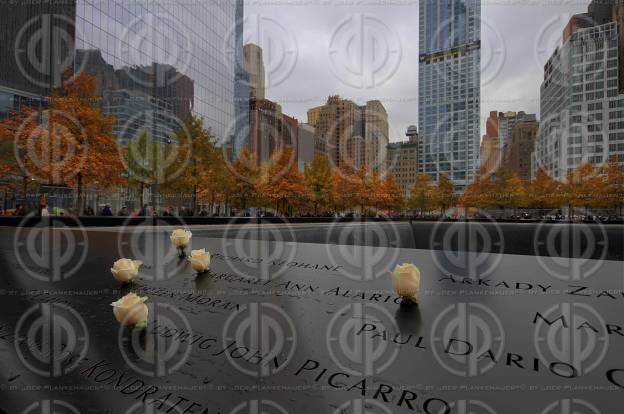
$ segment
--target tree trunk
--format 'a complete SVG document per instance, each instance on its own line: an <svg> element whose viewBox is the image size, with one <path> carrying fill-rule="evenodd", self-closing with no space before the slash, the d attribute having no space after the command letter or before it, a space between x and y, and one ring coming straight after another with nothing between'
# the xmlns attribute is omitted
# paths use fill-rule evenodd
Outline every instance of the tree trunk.
<svg viewBox="0 0 624 414"><path fill-rule="evenodd" d="M229 208L229 199L230 195L228 191L226 191L224 195L224 203L225 201L224 209L224 214L226 217L230 215L228 212Z"/></svg>
<svg viewBox="0 0 624 414"><path fill-rule="evenodd" d="M82 175L80 172L77 176L77 206L76 204L77 211L77 215L81 215L83 210L84 210L83 199L83 188ZM97 205L96 208L97 210Z"/></svg>
<svg viewBox="0 0 624 414"><path fill-rule="evenodd" d="M26 196L27 191L28 181L28 177L26 176L23 177L22 188L22 192L24 200L24 204L27 203L26 202L27 194ZM24 205L24 209L25 207L26 209L26 205Z"/></svg>

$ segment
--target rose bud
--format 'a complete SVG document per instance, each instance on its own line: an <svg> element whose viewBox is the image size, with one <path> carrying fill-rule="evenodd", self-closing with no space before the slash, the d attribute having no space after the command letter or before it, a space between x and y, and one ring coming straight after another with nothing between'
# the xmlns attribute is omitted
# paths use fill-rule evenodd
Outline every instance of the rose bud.
<svg viewBox="0 0 624 414"><path fill-rule="evenodd" d="M207 271L209 267L211 258L210 253L203 249L200 250L192 250L190 257L187 258L191 264L191 266L195 271L199 273L203 273Z"/></svg>
<svg viewBox="0 0 624 414"><path fill-rule="evenodd" d="M192 236L192 234L189 230L181 229L177 229L172 232L170 237L172 244L177 248L182 248L186 247L189 243Z"/></svg>
<svg viewBox="0 0 624 414"><path fill-rule="evenodd" d="M111 304L115 318L119 322L123 325L128 326L144 325L147 323L148 309L144 302L148 300L148 297L140 297L134 293L129 293L117 301Z"/></svg>
<svg viewBox="0 0 624 414"><path fill-rule="evenodd" d="M420 287L420 271L414 264L404 264L402 265L397 265L393 272L391 274L393 288L399 296L406 300L418 303L417 295Z"/></svg>
<svg viewBox="0 0 624 414"><path fill-rule="evenodd" d="M136 278L138 274L139 269L143 262L136 260L132 260L123 258L116 261L111 269L111 272L116 280L123 284L132 282Z"/></svg>

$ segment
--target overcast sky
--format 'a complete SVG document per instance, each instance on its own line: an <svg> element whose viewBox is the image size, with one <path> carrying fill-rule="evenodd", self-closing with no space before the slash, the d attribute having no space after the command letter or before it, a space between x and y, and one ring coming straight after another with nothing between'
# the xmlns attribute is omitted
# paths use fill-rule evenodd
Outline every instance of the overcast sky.
<svg viewBox="0 0 624 414"><path fill-rule="evenodd" d="M371 99L381 100L389 114L391 141L403 140L405 130L409 125L418 123L418 0L377 0L245 0L245 42L259 43L265 51L267 98L281 103L284 112L306 122L307 109L324 103L328 95L338 94L362 104ZM525 111L539 114L539 92L544 63L561 40L561 32L572 14L586 11L589 0L501 0L495 1L483 0L482 5L482 86L481 93L482 131L488 111Z"/></svg>

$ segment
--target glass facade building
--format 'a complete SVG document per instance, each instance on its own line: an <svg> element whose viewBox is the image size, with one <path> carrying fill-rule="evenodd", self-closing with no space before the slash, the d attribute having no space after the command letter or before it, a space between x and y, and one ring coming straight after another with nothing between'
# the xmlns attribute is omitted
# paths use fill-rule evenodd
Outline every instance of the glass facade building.
<svg viewBox="0 0 624 414"><path fill-rule="evenodd" d="M544 66L544 80L541 86L541 111L542 121L536 144L533 162L533 175L539 167L548 172L553 178L564 180L579 164L588 163L600 165L614 156L619 163L624 163L624 96L619 89L620 75L618 68L619 52L618 26L614 21L604 24L586 28L580 28L569 37L553 54Z"/></svg>
<svg viewBox="0 0 624 414"><path fill-rule="evenodd" d="M17 106L12 102L21 99L43 99L52 87L59 86L62 74L69 68L76 73L87 72L97 76L98 92L103 98L104 111L117 115L116 132L120 141L132 137L136 129L146 128L164 140L191 112L204 118L205 124L221 142L231 141L242 123L237 122L238 114L245 106L245 90L239 84L238 54L242 53L243 0L194 0L181 2L153 0L74 0L55 7L55 1L42 4L1 6L2 34L16 46L4 48L0 73L0 103L6 108Z"/></svg>
<svg viewBox="0 0 624 414"><path fill-rule="evenodd" d="M76 9L74 2L42 2L38 3L0 2L0 35L3 41L3 46L0 50L0 119L23 106L39 107L45 104L45 97L49 95L50 85L59 85L63 70L72 67L74 50L73 46L74 20Z"/></svg>
<svg viewBox="0 0 624 414"><path fill-rule="evenodd" d="M470 183L478 173L479 167L480 128L481 12L480 0L420 0L419 59L419 126L424 146L422 170L436 180L444 173L460 188Z"/></svg>

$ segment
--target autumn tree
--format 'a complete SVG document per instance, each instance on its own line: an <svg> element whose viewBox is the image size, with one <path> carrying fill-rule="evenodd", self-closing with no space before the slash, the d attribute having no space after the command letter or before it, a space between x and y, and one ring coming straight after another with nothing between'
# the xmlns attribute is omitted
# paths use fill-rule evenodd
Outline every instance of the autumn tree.
<svg viewBox="0 0 624 414"><path fill-rule="evenodd" d="M492 202L491 194L493 190L493 184L489 176L477 176L474 181L465 188L459 200L460 205L466 209L471 208L485 209L491 206Z"/></svg>
<svg viewBox="0 0 624 414"><path fill-rule="evenodd" d="M364 164L354 172L355 174L354 178L356 203L360 206L360 211L364 216L365 212L365 207L374 205L376 201L375 198L375 186L378 186L379 178L376 172L369 172Z"/></svg>
<svg viewBox="0 0 624 414"><path fill-rule="evenodd" d="M57 184L74 185L77 191L77 210L82 212L84 201L83 187L93 183L104 189L123 184L125 181L121 174L123 166L113 133L115 117L104 115L101 108L101 97L96 94L96 80L94 76L82 73L75 77L68 73L60 90L52 92L49 101L49 109L42 113L42 123L48 132L48 140L38 140L34 145L39 147L39 153L53 153L42 167L49 184Z"/></svg>
<svg viewBox="0 0 624 414"><path fill-rule="evenodd" d="M383 209L396 212L402 209L405 201L402 189L398 184L392 174L387 174L383 176L377 171L373 171L359 178L363 183L363 189L361 198L363 199L365 204L375 207L378 210Z"/></svg>
<svg viewBox="0 0 624 414"><path fill-rule="evenodd" d="M237 157L231 166L232 170L234 188L233 191L235 197L239 200L238 207L246 209L249 203L253 202L257 198L256 189L256 185L260 180L260 169L258 166L257 161L254 155L247 147L239 152Z"/></svg>
<svg viewBox="0 0 624 414"><path fill-rule="evenodd" d="M326 155L321 154L317 154L310 165L306 164L304 172L305 177L305 181L311 192L311 200L314 205L314 212L318 215L318 207L327 208L334 204L335 190L336 188L334 179L334 175L329 160Z"/></svg>
<svg viewBox="0 0 624 414"><path fill-rule="evenodd" d="M18 177L23 174L17 163L13 151L13 142L0 138L0 190L5 191L15 188L15 182Z"/></svg>
<svg viewBox="0 0 624 414"><path fill-rule="evenodd" d="M518 175L514 173L509 178L506 184L506 192L508 196L508 205L514 208L514 214L517 215L517 209L525 205L526 203L525 187L525 183L520 179Z"/></svg>
<svg viewBox="0 0 624 414"><path fill-rule="evenodd" d="M359 176L351 164L347 163L343 163L339 167L334 169L334 179L336 191L335 203L338 210L344 211L353 209L360 204L360 199L359 195L362 187Z"/></svg>
<svg viewBox="0 0 624 414"><path fill-rule="evenodd" d="M34 109L27 107L23 107L20 112L14 112L0 122L0 173L2 177L2 185L4 189L20 189L25 198L30 183L34 180L43 178L44 172L39 157L33 152L36 148L35 144L41 143L43 133L39 118L39 113Z"/></svg>
<svg viewBox="0 0 624 414"><path fill-rule="evenodd" d="M405 197L401 188L396 181L395 177L391 174L387 174L381 182L382 193L383 195L382 201L383 199L382 205L388 210L396 212L400 212L403 208L405 204Z"/></svg>
<svg viewBox="0 0 624 414"><path fill-rule="evenodd" d="M166 164L165 144L156 140L148 130L143 130L126 142L121 148L123 159L127 173L129 187L138 187L140 196L140 205L144 206L144 190L148 187L163 182L162 169Z"/></svg>
<svg viewBox="0 0 624 414"><path fill-rule="evenodd" d="M363 171L363 177L360 179L363 185L361 191L360 189L362 204L362 210L364 209L364 205L371 206L378 210L386 207L389 197L383 184L383 179L377 171L373 171L369 173L361 169L358 171Z"/></svg>
<svg viewBox="0 0 624 414"><path fill-rule="evenodd" d="M298 169L296 162L292 162L293 158L293 150L288 145L275 153L268 164L267 168L260 181L256 186L256 190L262 197L267 199L271 203L276 206L276 211L288 212L290 207L299 206L309 199L311 193L305 183L304 178Z"/></svg>
<svg viewBox="0 0 624 414"><path fill-rule="evenodd" d="M504 209L507 205L507 183L510 177L510 172L504 169L499 169L491 178L491 187L489 188L490 192L487 193L487 198L490 203L484 203L497 208ZM488 189L485 184L489 184L486 177L483 181L483 187Z"/></svg>
<svg viewBox="0 0 624 414"><path fill-rule="evenodd" d="M550 176L548 174L543 168L539 167L536 172L535 179L528 183L525 193L526 197L526 204L532 208L537 208L541 210L560 207L560 184Z"/></svg>
<svg viewBox="0 0 624 414"><path fill-rule="evenodd" d="M448 209L455 206L457 204L458 198L454 190L454 185L453 183L446 174L442 174L439 179L437 186L435 188L434 197L435 203L441 210L442 215Z"/></svg>
<svg viewBox="0 0 624 414"><path fill-rule="evenodd" d="M236 181L234 176L228 167L228 162L225 158L223 151L216 151L215 155L212 161L212 165L206 177L207 179L202 181L200 188L200 192L202 199L208 201L211 212L216 204L218 210L222 204L227 212L230 205L230 201L235 191L235 187Z"/></svg>
<svg viewBox="0 0 624 414"><path fill-rule="evenodd" d="M410 194L409 205L411 209L419 210L420 216L424 215L424 212L428 212L434 208L434 199L435 193L430 175L422 173L420 173L416 176L416 180Z"/></svg>
<svg viewBox="0 0 624 414"><path fill-rule="evenodd" d="M597 170L592 164L584 163L579 165L568 175L565 183L562 187L566 203L569 207L571 215L575 207L584 207L586 214L589 208L597 205L599 190L602 186L602 178L598 175Z"/></svg>
<svg viewBox="0 0 624 414"><path fill-rule="evenodd" d="M524 194L523 183L515 173L505 169L500 169L495 176L489 193L491 196L490 205L505 209L507 207L513 207L515 213L517 208L521 206L524 202ZM483 184L487 184L487 179L484 179Z"/></svg>
<svg viewBox="0 0 624 414"><path fill-rule="evenodd" d="M215 171L216 147L216 139L209 129L205 128L203 118L189 113L182 125L174 131L174 140L166 149L166 156L167 162L165 166L163 189L168 192L184 192L192 196L192 210L196 212L202 184L211 180Z"/></svg>

